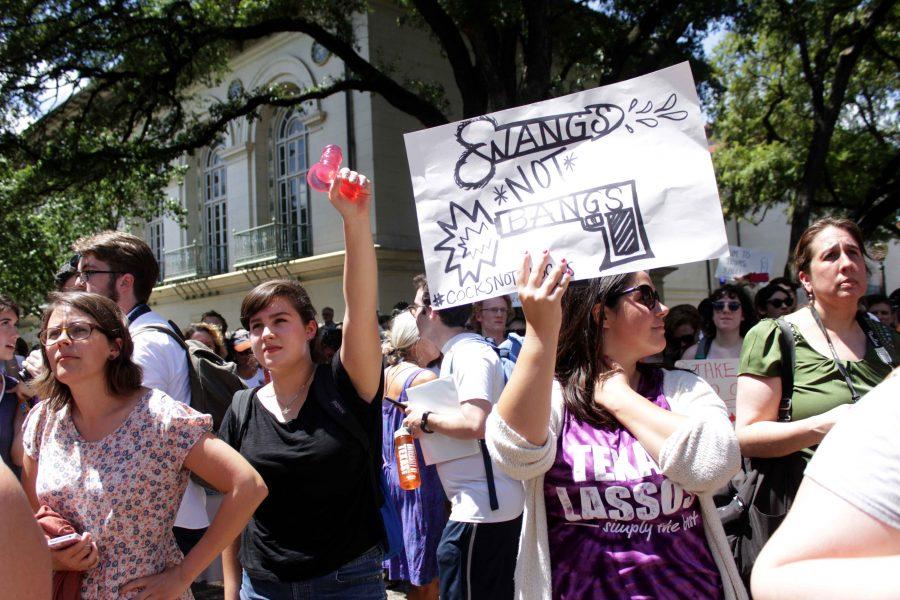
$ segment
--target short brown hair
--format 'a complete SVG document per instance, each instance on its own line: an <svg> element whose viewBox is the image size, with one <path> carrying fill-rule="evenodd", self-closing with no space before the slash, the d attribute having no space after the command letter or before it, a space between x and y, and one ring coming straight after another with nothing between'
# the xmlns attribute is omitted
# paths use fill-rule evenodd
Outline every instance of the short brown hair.
<svg viewBox="0 0 900 600"><path fill-rule="evenodd" d="M468 321L468 326L477 333L482 334L482 324L477 320L478 314L480 316L485 300L475 302L472 306L472 309L470 317ZM508 323L515 315L512 306L512 301L509 295L500 296L505 302L507 310L507 315L506 322Z"/></svg>
<svg viewBox="0 0 900 600"><path fill-rule="evenodd" d="M21 318L21 310L18 304L6 295L0 295L0 312L10 310L15 314L17 318Z"/></svg>
<svg viewBox="0 0 900 600"><path fill-rule="evenodd" d="M865 247L863 235L859 227L854 221L843 218L825 217L814 222L802 233L794 250L792 262L796 273L804 272L808 273L812 257L812 243L821 232L829 227L837 228L845 231L853 238L866 258L870 258Z"/></svg>
<svg viewBox="0 0 900 600"><path fill-rule="evenodd" d="M240 311L240 319L243 327L249 331L249 321L256 314L267 307L276 298L284 298L292 305L304 323L316 320L316 311L312 304L308 294L303 286L295 280L285 279L278 279L265 282L252 289L243 299Z"/></svg>
<svg viewBox="0 0 900 600"><path fill-rule="evenodd" d="M448 327L466 327L472 314L472 304L462 304L451 307L435 310L439 318L444 325ZM431 309L431 299L426 276L422 274L414 276L413 281L415 288L423 290L423 305Z"/></svg>
<svg viewBox="0 0 900 600"><path fill-rule="evenodd" d="M65 306L81 312L92 318L98 326L98 330L111 340L119 338L122 342L120 351L117 357L108 361L104 372L108 392L118 397L140 390L142 379L142 369L132 361L133 342L125 322L125 315L115 302L103 296L86 292L52 293L49 298L50 303L42 315L41 330L45 330L51 316L55 309ZM72 400L71 392L68 386L58 381L50 368L46 347L42 343L41 352L44 368L35 381L35 387L39 396L47 399L49 410L56 411Z"/></svg>
<svg viewBox="0 0 900 600"><path fill-rule="evenodd" d="M136 300L141 303L147 303L159 276L159 266L153 253L148 244L136 236L124 232L109 230L94 235L81 238L72 245L72 250L82 256L90 255L109 264L111 270L119 271L133 275L135 281L134 290Z"/></svg>

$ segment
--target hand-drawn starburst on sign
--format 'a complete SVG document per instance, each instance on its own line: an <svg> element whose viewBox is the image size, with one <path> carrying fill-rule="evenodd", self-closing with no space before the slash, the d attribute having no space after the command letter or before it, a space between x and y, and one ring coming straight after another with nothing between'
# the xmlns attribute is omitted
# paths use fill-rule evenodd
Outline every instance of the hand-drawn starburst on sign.
<svg viewBox="0 0 900 600"><path fill-rule="evenodd" d="M441 307L444 301L444 295L438 292L437 292L432 295L431 301L431 305L433 308L437 308Z"/></svg>
<svg viewBox="0 0 900 600"><path fill-rule="evenodd" d="M573 153L569 153L564 159L563 163L566 170L570 171L574 171L574 164L577 158Z"/></svg>
<svg viewBox="0 0 900 600"><path fill-rule="evenodd" d="M508 201L507 192L506 187L502 184L493 188L494 196L494 200L498 205L502 205L503 203Z"/></svg>
<svg viewBox="0 0 900 600"><path fill-rule="evenodd" d="M470 214L463 207L453 202L450 203L450 223L438 221L438 225L447 235L433 250L449 253L445 266L445 274L456 270L461 287L469 279L476 283L480 281L480 271L483 265L495 266L498 248L498 240L492 219L481 205L480 201L476 201Z"/></svg>

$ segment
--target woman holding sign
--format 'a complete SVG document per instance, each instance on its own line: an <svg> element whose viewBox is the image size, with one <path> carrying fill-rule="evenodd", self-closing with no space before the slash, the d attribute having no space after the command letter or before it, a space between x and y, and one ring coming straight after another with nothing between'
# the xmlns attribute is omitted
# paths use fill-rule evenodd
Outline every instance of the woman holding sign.
<svg viewBox="0 0 900 600"><path fill-rule="evenodd" d="M824 218L811 225L801 236L794 253L793 261L800 281L811 301L809 305L777 321L766 318L748 333L741 356L737 393L736 428L743 455L754 458L754 469L765 471L765 489L758 491L750 511L750 523L756 530L750 552L755 553L780 523L793 500L804 470L816 447L851 405L881 381L896 364L900 338L881 324L857 312L858 303L867 286L864 240L857 224L845 219Z"/></svg>
<svg viewBox="0 0 900 600"><path fill-rule="evenodd" d="M666 346L663 320L669 309L662 305L647 273L620 274L570 284L564 260L543 279L549 258L546 252L535 266L527 254L517 281L528 329L513 375L487 422L487 441L492 455L507 474L526 482L526 507L515 577L517 598L576 598L599 599L630 597L679 598L746 598L710 494L737 471L740 461L738 446L723 403L706 383L691 373L641 364L641 359L659 352Z"/></svg>

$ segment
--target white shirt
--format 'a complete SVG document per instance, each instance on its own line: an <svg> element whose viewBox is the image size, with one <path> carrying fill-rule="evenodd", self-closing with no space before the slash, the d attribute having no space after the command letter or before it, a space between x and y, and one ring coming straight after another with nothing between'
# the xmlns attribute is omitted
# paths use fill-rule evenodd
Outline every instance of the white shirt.
<svg viewBox="0 0 900 600"><path fill-rule="evenodd" d="M256 372L251 377L247 378L239 377L248 389L251 389L264 384L265 380L263 369L260 367L258 367Z"/></svg>
<svg viewBox="0 0 900 600"><path fill-rule="evenodd" d="M825 437L806 469L805 475L863 512L895 529L900 528L900 448L897 443L897 432L900 427L900 375L887 379L874 388L852 407Z"/></svg>
<svg viewBox="0 0 900 600"><path fill-rule="evenodd" d="M510 478L493 462L493 472L499 507L496 511L490 509L488 488L482 452L476 454L437 464L437 470L446 494L451 503L450 520L460 522L482 522L489 523L510 521L522 514L524 506L524 490L522 482ZM479 335L472 333L461 333L449 340L442 349L444 356L441 366L441 377L453 375L461 402L474 399L487 400L492 406L497 403L504 387L503 371L498 355Z"/></svg>
<svg viewBox="0 0 900 600"><path fill-rule="evenodd" d="M183 348L167 334L155 331L144 331L135 336L135 331L148 325L162 325L171 329L166 320L157 313L150 311L137 318L129 326L134 346L132 360L143 369L142 385L147 388L161 390L174 399L190 405L191 396L189 374L187 364L187 355ZM206 511L206 494L201 486L189 479L175 522L175 526L188 529L201 529L209 526L209 518Z"/></svg>

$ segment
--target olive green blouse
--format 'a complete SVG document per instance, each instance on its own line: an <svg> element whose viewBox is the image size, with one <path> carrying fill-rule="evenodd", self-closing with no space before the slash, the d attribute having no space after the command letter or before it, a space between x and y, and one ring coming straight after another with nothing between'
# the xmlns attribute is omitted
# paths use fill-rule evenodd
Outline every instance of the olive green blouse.
<svg viewBox="0 0 900 600"><path fill-rule="evenodd" d="M829 356L824 356L812 348L794 324L790 324L794 334L796 356L792 402L792 420L797 421L823 413L842 404L851 403L851 393L833 358ZM744 339L740 360L739 374L766 377L780 377L781 353L779 343L780 329L774 319L763 319L747 333ZM882 381L891 370L890 366L881 360L867 336L866 354L861 361L845 361L845 367L858 393L862 396ZM897 364L898 335L889 331L893 339L893 361ZM874 327L884 327L879 323Z"/></svg>

